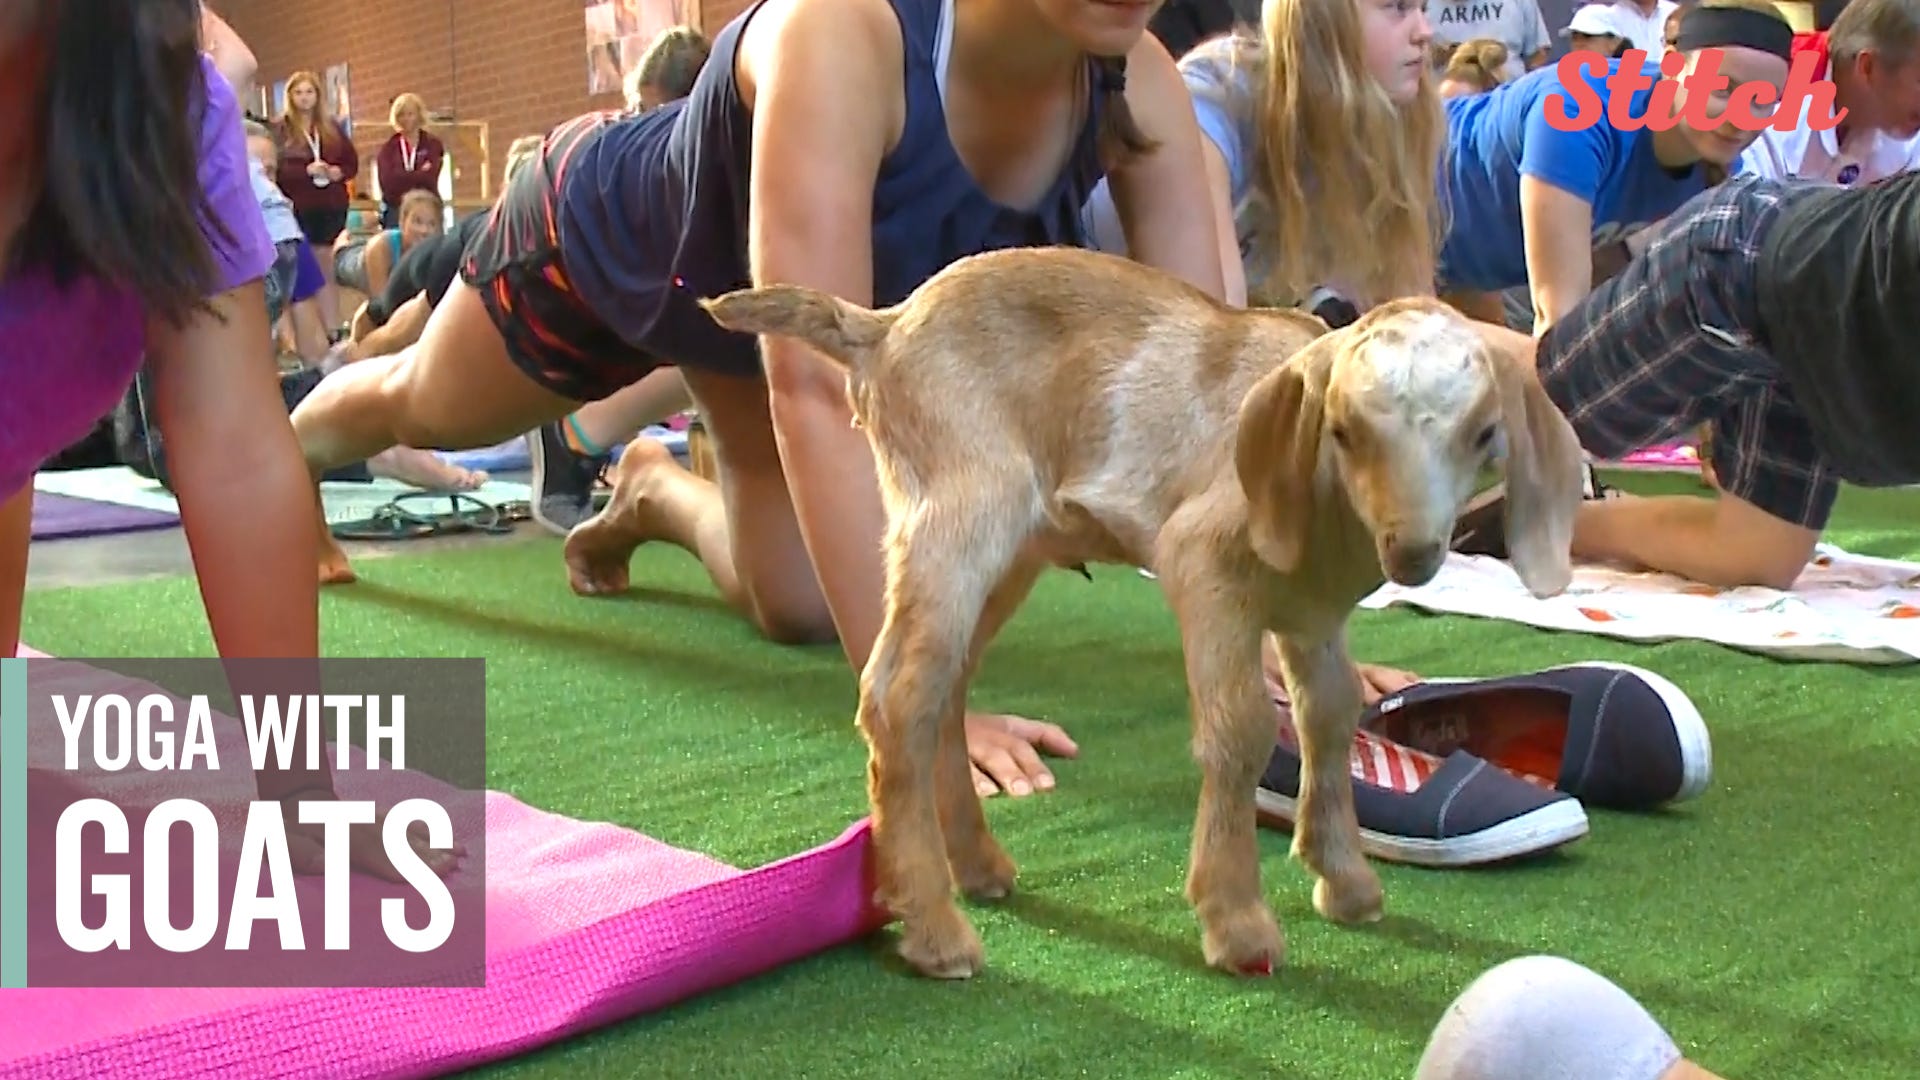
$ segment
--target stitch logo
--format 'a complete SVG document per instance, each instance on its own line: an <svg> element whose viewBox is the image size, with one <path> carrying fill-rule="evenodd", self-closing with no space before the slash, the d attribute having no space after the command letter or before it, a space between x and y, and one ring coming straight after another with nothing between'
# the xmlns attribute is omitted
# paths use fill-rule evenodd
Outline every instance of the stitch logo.
<svg viewBox="0 0 1920 1080"><path fill-rule="evenodd" d="M1603 119L1618 130L1668 130L1681 121L1696 130L1714 130L1729 122L1744 131L1791 131L1799 125L1804 105L1807 125L1817 132L1834 129L1847 117L1846 109L1834 110L1835 88L1830 80L1816 79L1820 59L1809 51L1794 55L1783 93L1766 82L1750 82L1729 88L1730 80L1720 72L1721 49L1700 49L1693 72L1680 76L1687 64L1687 55L1669 51L1660 62L1661 81L1656 85L1645 70L1646 51L1634 49L1622 55L1618 69L1604 79L1609 99L1603 103L1586 76L1608 71L1609 59L1593 51L1568 53L1555 66L1566 94L1549 96L1545 104L1547 122L1558 131L1583 131L1594 126ZM1710 96L1731 90L1723 110L1717 118L1706 113ZM1631 113L1633 96L1652 87L1644 114L1636 116ZM1685 108L1676 111L1673 105L1683 82L1688 92ZM1578 111L1568 112L1569 97Z"/></svg>

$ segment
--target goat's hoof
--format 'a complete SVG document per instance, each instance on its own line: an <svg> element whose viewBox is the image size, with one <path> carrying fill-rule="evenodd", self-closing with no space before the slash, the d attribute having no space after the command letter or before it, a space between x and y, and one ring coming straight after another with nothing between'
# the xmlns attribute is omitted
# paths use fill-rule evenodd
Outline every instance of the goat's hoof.
<svg viewBox="0 0 1920 1080"><path fill-rule="evenodd" d="M1016 864L994 840L984 837L976 849L964 856L954 858L950 864L959 890L970 899L978 901L1003 899L1013 892L1017 874Z"/></svg>
<svg viewBox="0 0 1920 1080"><path fill-rule="evenodd" d="M971 978L985 968L984 947L976 931L957 907L950 907L906 926L899 948L901 957L919 973L930 978L955 980Z"/></svg>
<svg viewBox="0 0 1920 1080"><path fill-rule="evenodd" d="M1374 923L1384 916L1384 891L1377 875L1370 867L1363 867L1359 871L1338 877L1322 877L1315 884L1313 898L1315 909L1325 918L1334 923L1350 925Z"/></svg>
<svg viewBox="0 0 1920 1080"><path fill-rule="evenodd" d="M1244 976L1270 976L1285 963L1285 938L1280 926L1269 907L1261 903L1231 914L1206 920L1203 930L1203 952L1209 966L1229 973Z"/></svg>

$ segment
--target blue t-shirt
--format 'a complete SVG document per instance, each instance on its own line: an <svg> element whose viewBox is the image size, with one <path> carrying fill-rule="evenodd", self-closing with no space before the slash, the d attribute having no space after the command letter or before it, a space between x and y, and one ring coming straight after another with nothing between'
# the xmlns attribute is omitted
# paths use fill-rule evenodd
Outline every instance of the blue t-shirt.
<svg viewBox="0 0 1920 1080"><path fill-rule="evenodd" d="M1450 145L1444 167L1452 225L1438 261L1442 287L1491 292L1528 284L1520 204L1520 176L1530 175L1592 203L1595 246L1618 239L1666 217L1707 186L1699 166L1674 172L1655 159L1651 130L1616 129L1604 116L1583 131L1561 131L1549 124L1548 103L1558 96L1566 99L1558 107L1571 117L1579 108L1564 89L1556 67L1548 65L1489 92L1446 101ZM1603 74L1582 73L1601 103L1609 100L1605 80L1621 63L1614 59ZM1651 93L1651 88L1633 95L1630 115L1643 116ZM1658 65L1649 63L1646 74L1658 81Z"/></svg>

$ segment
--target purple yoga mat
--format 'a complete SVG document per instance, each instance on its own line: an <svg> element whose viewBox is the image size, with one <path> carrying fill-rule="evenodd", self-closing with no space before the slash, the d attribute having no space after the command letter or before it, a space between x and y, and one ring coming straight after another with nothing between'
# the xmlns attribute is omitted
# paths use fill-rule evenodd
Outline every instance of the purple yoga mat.
<svg viewBox="0 0 1920 1080"><path fill-rule="evenodd" d="M7 992L0 1013L0 1078L27 1080L256 1080L261 1077L343 1080L438 1076L528 1051L560 1038L666 1006L870 934L888 921L870 905L869 823L859 821L830 843L757 869L742 870L615 825L577 821L536 809L500 792L485 798L486 988L280 989L30 989ZM341 796L380 801L431 793L440 782L413 772L353 771L337 774ZM236 722L215 719L220 756L245 753L245 736ZM122 773L86 779L137 805L143 794ZM29 744L29 767L61 752L57 732L51 745ZM319 902L319 877L299 884L302 911ZM29 837L29 852L52 837Z"/></svg>
<svg viewBox="0 0 1920 1080"><path fill-rule="evenodd" d="M179 524L180 518L176 513L37 491L34 496L32 519L32 539L37 540L75 538L169 528Z"/></svg>

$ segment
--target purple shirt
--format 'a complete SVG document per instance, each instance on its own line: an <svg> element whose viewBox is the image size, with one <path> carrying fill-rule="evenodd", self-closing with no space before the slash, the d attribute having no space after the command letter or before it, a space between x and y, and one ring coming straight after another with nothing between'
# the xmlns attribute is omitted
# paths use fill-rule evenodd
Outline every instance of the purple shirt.
<svg viewBox="0 0 1920 1080"><path fill-rule="evenodd" d="M46 273L30 268L0 281L0 501L27 487L41 464L88 436L96 422L115 408L141 365L145 346L145 312L137 297L110 283L84 278L62 291ZM215 230L205 230L217 270L216 295L263 277L276 257L251 187L242 116L232 91L205 55L201 63L206 102L200 140L200 180L211 207L235 242L224 245Z"/></svg>

